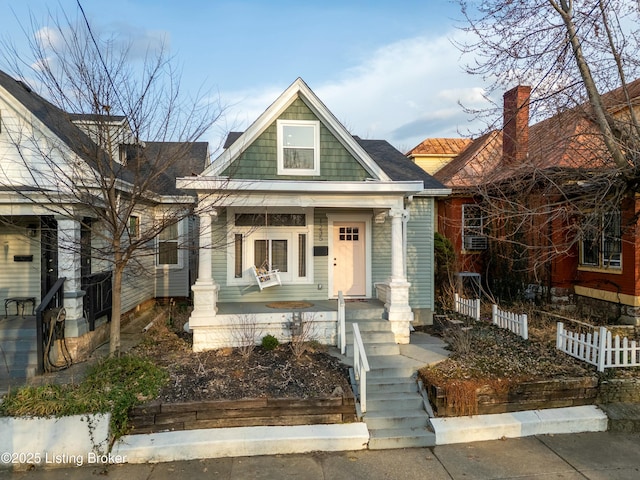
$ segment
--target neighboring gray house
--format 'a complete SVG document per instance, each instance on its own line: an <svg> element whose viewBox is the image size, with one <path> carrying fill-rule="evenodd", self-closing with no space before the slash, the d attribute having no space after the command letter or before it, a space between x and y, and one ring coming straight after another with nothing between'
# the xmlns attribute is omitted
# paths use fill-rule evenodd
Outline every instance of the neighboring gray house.
<svg viewBox="0 0 640 480"><path fill-rule="evenodd" d="M127 164L132 149L136 149L139 159L170 155L180 149L183 162L168 169L152 191L144 192L148 201L129 217L131 236L168 209L180 204L193 205L194 197L176 189L175 177L201 171L208 161L208 143L183 144L140 142L133 139L125 117L70 114L59 109L37 94L26 84L0 71L0 308L6 307L9 316L15 315L20 306L30 316L33 305L37 307L60 277L64 277L64 306L66 310L66 335L70 350L82 356L109 331L101 327L109 310L108 295L111 288L111 265L108 258L96 258L95 252L101 239L100 219L95 217L95 209L87 209L74 192L74 183L85 185L99 173L93 153L98 148L93 139L106 124L113 138L114 157L120 161L118 191L123 194L132 188L133 176ZM197 236L190 235L197 227L195 218L186 218L169 228L148 245L145 252L134 260L135 266L126 271L123 283L122 312L126 314L159 297L189 297L195 258L189 251L197 251Z"/></svg>
<svg viewBox="0 0 640 480"><path fill-rule="evenodd" d="M431 322L434 305L433 267L434 198L451 192L385 141L360 139L351 135L301 79L297 79L245 132L230 135L223 153L200 175L178 179L178 188L196 190L199 199L200 219L200 261L197 281L193 287L195 308L188 323L194 335L194 350L202 350L236 344L237 318L219 313L218 307L226 303L265 302L295 300L317 301L337 298L340 291L349 299L379 298L385 302L386 314L398 343L408 343L411 321ZM281 334L282 320L273 315L262 325L267 329L261 333ZM278 270L277 277L256 277L256 272ZM320 337L331 342L332 333L330 327Z"/></svg>

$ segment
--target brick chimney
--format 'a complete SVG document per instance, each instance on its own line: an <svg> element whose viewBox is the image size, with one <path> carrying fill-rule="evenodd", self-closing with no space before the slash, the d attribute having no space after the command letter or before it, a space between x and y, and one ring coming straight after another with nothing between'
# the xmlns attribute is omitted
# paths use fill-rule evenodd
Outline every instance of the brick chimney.
<svg viewBox="0 0 640 480"><path fill-rule="evenodd" d="M529 103L531 91L531 86L518 86L506 92L503 96L504 105L503 118L503 161L507 164L521 163L528 157L529 131Z"/></svg>

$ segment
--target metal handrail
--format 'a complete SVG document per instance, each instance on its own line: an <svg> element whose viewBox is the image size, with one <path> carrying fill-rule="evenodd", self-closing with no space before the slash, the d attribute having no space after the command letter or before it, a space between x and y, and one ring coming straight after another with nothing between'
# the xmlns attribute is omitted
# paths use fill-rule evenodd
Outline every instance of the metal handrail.
<svg viewBox="0 0 640 480"><path fill-rule="evenodd" d="M358 393L362 413L366 413L366 399L367 389L366 374L371 370L367 358L359 328L357 323L353 323L354 343L354 372Z"/></svg>
<svg viewBox="0 0 640 480"><path fill-rule="evenodd" d="M83 300L83 308L85 316L89 324L90 331L95 331L95 323L98 318L106 315L109 322L111 318L112 308L112 271L105 271L83 276L81 282L82 288L85 292Z"/></svg>
<svg viewBox="0 0 640 480"><path fill-rule="evenodd" d="M44 297L41 302L35 310L36 319L37 347L38 363L37 370L37 374L41 375L44 371L44 354L43 315L44 311L50 308L63 307L63 292L65 277L60 277L54 284Z"/></svg>

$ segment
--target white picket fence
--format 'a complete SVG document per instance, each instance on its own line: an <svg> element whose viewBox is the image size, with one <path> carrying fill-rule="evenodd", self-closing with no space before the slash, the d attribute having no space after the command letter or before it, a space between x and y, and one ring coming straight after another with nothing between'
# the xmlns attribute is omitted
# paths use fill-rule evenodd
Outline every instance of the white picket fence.
<svg viewBox="0 0 640 480"><path fill-rule="evenodd" d="M526 340L528 339L528 318L526 314L518 314L501 310L494 303L492 306L492 323L502 328L507 329Z"/></svg>
<svg viewBox="0 0 640 480"><path fill-rule="evenodd" d="M456 293L454 295L454 301L455 311L463 315L468 316L478 321L480 318L480 299L469 299L461 297Z"/></svg>
<svg viewBox="0 0 640 480"><path fill-rule="evenodd" d="M635 340L630 341L627 337L621 338L617 334L613 339L611 333L604 326L590 333L581 333L565 330L563 322L558 322L557 331L556 348L574 357L596 366L601 373L607 368L640 366L640 348Z"/></svg>

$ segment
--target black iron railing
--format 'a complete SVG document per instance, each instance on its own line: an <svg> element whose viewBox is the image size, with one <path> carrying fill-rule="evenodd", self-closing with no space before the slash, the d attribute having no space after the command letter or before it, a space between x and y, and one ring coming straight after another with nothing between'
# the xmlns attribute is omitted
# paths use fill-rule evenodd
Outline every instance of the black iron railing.
<svg viewBox="0 0 640 480"><path fill-rule="evenodd" d="M37 342L38 356L38 369L37 374L41 375L44 371L44 354L45 349L44 340L44 330L43 315L45 311L54 308L63 308L63 303L64 283L66 279L64 277L58 279L42 300L39 306L35 309L36 319Z"/></svg>
<svg viewBox="0 0 640 480"><path fill-rule="evenodd" d="M84 314L89 324L90 331L95 331L95 323L98 318L106 315L109 321L111 320L112 306L112 272L108 271L82 276L82 290L85 291L84 302Z"/></svg>

